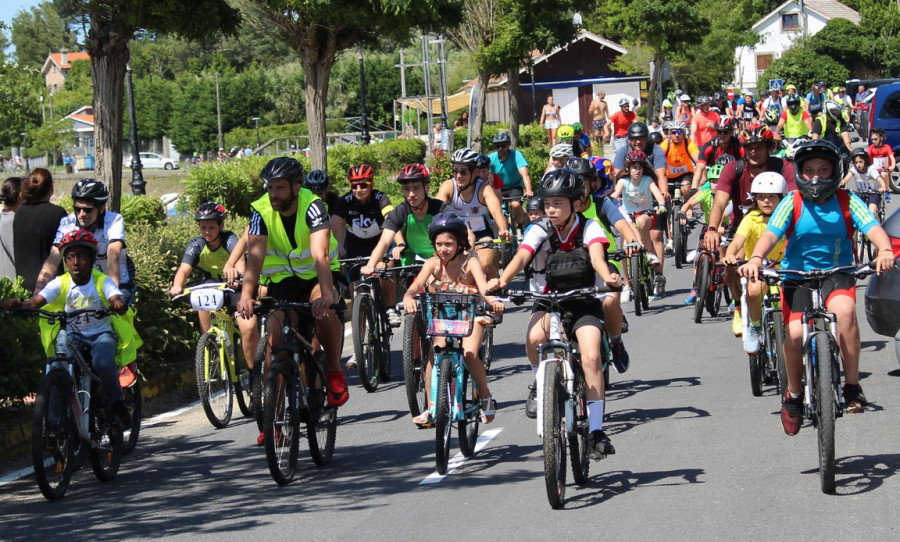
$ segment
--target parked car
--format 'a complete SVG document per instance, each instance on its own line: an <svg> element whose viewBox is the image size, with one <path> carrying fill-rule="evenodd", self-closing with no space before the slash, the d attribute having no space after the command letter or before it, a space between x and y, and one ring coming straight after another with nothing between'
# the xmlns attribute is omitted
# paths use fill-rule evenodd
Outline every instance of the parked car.
<svg viewBox="0 0 900 542"><path fill-rule="evenodd" d="M897 337L896 345L898 361L900 361L900 310L900 270L896 266L880 276L873 275L869 280L865 295L865 310L867 319L873 331L880 335ZM900 253L900 211L896 211L884 221L883 227L890 238L896 256Z"/></svg>
<svg viewBox="0 0 900 542"><path fill-rule="evenodd" d="M868 111L861 111L860 126L861 124L860 135L866 137L875 129L883 129L886 135L886 144L893 149L896 159L900 164L900 82L894 82L877 87L868 102ZM891 174L891 188L893 192L900 193L900 173L896 168Z"/></svg>
<svg viewBox="0 0 900 542"><path fill-rule="evenodd" d="M141 152L139 155L141 163L143 169L160 169L171 170L179 168L179 162L175 159L164 157L155 153L145 152ZM133 158L130 155L124 159L124 166L129 167Z"/></svg>

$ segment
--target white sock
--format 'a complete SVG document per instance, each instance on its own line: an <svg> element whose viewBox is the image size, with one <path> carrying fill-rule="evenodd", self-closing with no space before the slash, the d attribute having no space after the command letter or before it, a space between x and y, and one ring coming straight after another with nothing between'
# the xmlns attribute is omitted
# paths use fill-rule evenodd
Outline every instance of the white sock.
<svg viewBox="0 0 900 542"><path fill-rule="evenodd" d="M587 405L588 411L589 431L591 432L603 429L603 424L605 405L605 400L595 400L593 401L588 401Z"/></svg>

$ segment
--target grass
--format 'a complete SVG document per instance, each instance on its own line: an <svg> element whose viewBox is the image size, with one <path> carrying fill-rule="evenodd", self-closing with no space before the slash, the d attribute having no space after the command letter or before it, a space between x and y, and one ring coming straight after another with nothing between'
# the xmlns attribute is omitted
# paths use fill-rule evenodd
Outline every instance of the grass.
<svg viewBox="0 0 900 542"><path fill-rule="evenodd" d="M145 189L147 194L153 196L160 196L167 193L182 193L184 189L182 184L188 172L183 169L169 171L153 169L143 171L143 177L146 184ZM95 171L81 171L76 174L66 174L63 169L59 167L59 171L53 171L55 191L52 201L57 203L60 197L70 194L73 186L79 179L94 178ZM131 170L123 167L122 178L122 191L123 195L131 192Z"/></svg>

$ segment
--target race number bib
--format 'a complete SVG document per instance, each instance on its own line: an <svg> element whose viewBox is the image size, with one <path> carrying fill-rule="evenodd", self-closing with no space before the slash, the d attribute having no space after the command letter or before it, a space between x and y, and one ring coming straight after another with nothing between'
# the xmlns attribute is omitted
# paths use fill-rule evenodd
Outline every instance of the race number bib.
<svg viewBox="0 0 900 542"><path fill-rule="evenodd" d="M684 174L688 172L688 168L687 165L683 165L685 166L669 166L669 168L670 174L675 175L680 175Z"/></svg>
<svg viewBox="0 0 900 542"><path fill-rule="evenodd" d="M190 293L190 300L192 308L196 310L215 311L221 309L224 305L224 291L219 289L209 288L195 290Z"/></svg>

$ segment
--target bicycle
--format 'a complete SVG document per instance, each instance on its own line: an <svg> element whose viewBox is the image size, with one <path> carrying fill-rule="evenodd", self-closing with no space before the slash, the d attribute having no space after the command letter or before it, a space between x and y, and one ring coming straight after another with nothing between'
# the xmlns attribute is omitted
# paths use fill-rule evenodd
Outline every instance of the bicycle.
<svg viewBox="0 0 900 542"><path fill-rule="evenodd" d="M824 270L803 271L799 270L762 268L760 272L767 282L775 283L787 281L809 287L811 295L811 306L803 314L804 414L817 429L819 471L821 488L824 493L833 493L835 489L835 420L843 415L844 401L840 372L841 362L836 329L837 324L835 315L826 311L822 287L829 278L841 273L850 274L858 278L863 278L875 272L870 264L837 267ZM790 277L799 275L799 279Z"/></svg>
<svg viewBox="0 0 900 542"><path fill-rule="evenodd" d="M300 423L306 423L306 434L311 456L316 465L323 466L331 462L335 446L337 425L337 407L328 405L326 384L327 364L324 351L313 348L314 322L311 311L311 303L280 301L269 298L261 298L253 313L264 317L275 311L283 311L282 345L272 349L272 359L266 374L263 396L263 417L262 428L268 466L273 479L280 485L289 484L295 476L299 452ZM290 310L298 312L301 331L290 325ZM341 307L336 304L329 308L337 310Z"/></svg>
<svg viewBox="0 0 900 542"><path fill-rule="evenodd" d="M854 244L856 261L860 263L870 262L875 260L877 256L877 249L873 243L863 234L858 229L854 235ZM885 217L885 201L884 194L877 191L863 190L859 190L855 192L865 203L868 195L873 194L878 195L878 209L876 215L879 224L883 224Z"/></svg>
<svg viewBox="0 0 900 542"><path fill-rule="evenodd" d="M776 284L767 284L762 301L761 326L762 331L760 349L758 353L748 354L750 370L751 391L753 396L762 396L762 385L775 383L777 395L783 396L787 388L787 377L783 350L785 329L781 307L780 293ZM742 289L741 308L743 331L743 336L747 337L749 322L749 313L747 301L747 279L742 277L741 282ZM739 260L738 265L744 263Z"/></svg>
<svg viewBox="0 0 900 542"><path fill-rule="evenodd" d="M629 280L633 291L632 298L634 305L634 311L636 316L641 316L643 310L649 310L649 300L650 292L652 292L656 274L654 269L647 257L647 248L641 247L636 254L631 255L627 260L628 266Z"/></svg>
<svg viewBox="0 0 900 542"><path fill-rule="evenodd" d="M238 364L238 356L242 356L241 338L233 317L228 313L226 296L235 293L225 282L199 284L184 289L182 294L175 296L173 300L188 296L193 310L202 310L210 312L211 326L198 340L195 356L195 372L199 395L206 417L214 427L221 429L227 427L232 417L234 396L242 414L248 417L253 416L250 385L250 373L246 363Z"/></svg>
<svg viewBox="0 0 900 542"><path fill-rule="evenodd" d="M673 213L677 217L674 222L673 231L674 256L676 268L681 269L688 261L688 239L694 228L702 222L697 218L688 219L684 212Z"/></svg>
<svg viewBox="0 0 900 542"><path fill-rule="evenodd" d="M42 309L22 307L12 312L24 316L34 315L47 320L52 325L57 322L60 327L55 339L56 355L47 359L44 376L37 391L32 419L32 462L37 483L43 496L50 501L61 499L67 491L73 473L79 469L87 452L95 475L100 481L110 481L116 477L120 465L124 445L122 429L115 422L99 378L93 371L89 352L76 348L70 349L68 328L82 316L102 318L115 314L109 309L79 309L67 312L53 312Z"/></svg>
<svg viewBox="0 0 900 542"><path fill-rule="evenodd" d="M706 248L701 237L697 248L695 261L696 269L695 282L697 293L697 301L694 307L694 323L701 323L704 307L711 317L716 317L723 303L727 306L731 301L731 295L724 277L725 264L720 262L718 251L712 252Z"/></svg>
<svg viewBox="0 0 900 542"><path fill-rule="evenodd" d="M571 324L570 316L562 305L567 301L578 300L596 300L596 294L614 291L610 288L590 287L562 293L553 292L541 293L526 291L509 292L509 300L518 306L529 300L546 303L550 321L548 342L538 346L539 364L537 376L537 432L543 443L544 476L548 499L552 508L557 509L563 506L565 498L566 466L566 453L570 456L574 483L580 486L586 484L589 476L589 430L585 381L579 353L574 337L568 337L567 327ZM602 367L606 375L611 358L609 339L605 326L601 324L602 341L601 345Z"/></svg>
<svg viewBox="0 0 900 542"><path fill-rule="evenodd" d="M524 232L524 224L516 224L516 219L510 211L510 201L522 201L522 197L503 197L501 200L501 210L506 220L510 234L510 241L497 240L496 242L500 243L500 269L505 268L515 255L518 249L518 244L519 240L516 234L517 229L521 228Z"/></svg>
<svg viewBox="0 0 900 542"><path fill-rule="evenodd" d="M123 400L132 420L131 428L127 431L128 435L124 441L122 455L128 455L133 452L136 447L140 432L142 420L142 392L141 377L135 361L128 366L126 372L120 369L119 378L120 386L123 393Z"/></svg>
<svg viewBox="0 0 900 542"><path fill-rule="evenodd" d="M666 235L670 236L673 242L673 257L676 268L681 269L686 260L686 250L687 236L689 232L684 232L679 218L681 213L674 212L675 210L680 209L685 201L680 186L680 179L674 182L670 178L669 183L669 188L673 195L672 199L667 203L668 215L668 226L665 231Z"/></svg>

